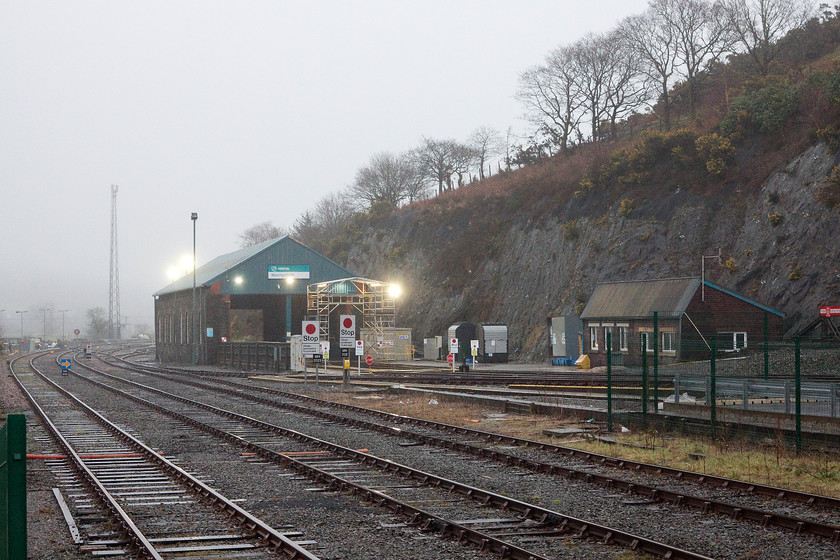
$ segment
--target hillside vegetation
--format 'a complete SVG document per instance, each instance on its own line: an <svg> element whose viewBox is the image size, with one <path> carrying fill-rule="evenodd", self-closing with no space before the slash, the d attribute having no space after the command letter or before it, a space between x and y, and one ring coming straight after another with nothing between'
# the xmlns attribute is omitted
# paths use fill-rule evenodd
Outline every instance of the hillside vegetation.
<svg viewBox="0 0 840 560"><path fill-rule="evenodd" d="M819 305L840 302L840 82L840 22L833 13L785 36L774 73L758 78L746 71L746 55L732 56L727 63L713 64L693 87L697 106L688 107L689 83L679 83L670 94L672 129L664 130L654 114L637 114L620 123L614 139L575 146L567 151L398 209L388 204L375 204L333 236L307 241L333 259L367 277L402 282L406 293L398 308L398 325L412 328L415 340L442 334L448 325L457 321L502 321L510 325L511 349L518 358L541 359L547 355L546 316L579 313L598 282L700 275L701 256L723 252L722 266L706 261L708 279L785 313L788 337L816 318Z"/></svg>

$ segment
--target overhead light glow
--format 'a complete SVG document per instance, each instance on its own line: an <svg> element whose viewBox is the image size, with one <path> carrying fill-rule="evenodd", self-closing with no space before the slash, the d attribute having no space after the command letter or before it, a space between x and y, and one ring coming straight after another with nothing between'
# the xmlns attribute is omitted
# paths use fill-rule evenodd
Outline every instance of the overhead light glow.
<svg viewBox="0 0 840 560"><path fill-rule="evenodd" d="M285 280L286 284L290 285L294 284L295 280L295 278L293 277L286 277Z"/></svg>
<svg viewBox="0 0 840 560"><path fill-rule="evenodd" d="M236 276L234 279L234 283L237 285L241 285L243 282L243 277L241 276Z"/></svg>
<svg viewBox="0 0 840 560"><path fill-rule="evenodd" d="M388 287L388 293L391 297L396 298L400 296L402 290L400 285L396 284L390 284Z"/></svg>

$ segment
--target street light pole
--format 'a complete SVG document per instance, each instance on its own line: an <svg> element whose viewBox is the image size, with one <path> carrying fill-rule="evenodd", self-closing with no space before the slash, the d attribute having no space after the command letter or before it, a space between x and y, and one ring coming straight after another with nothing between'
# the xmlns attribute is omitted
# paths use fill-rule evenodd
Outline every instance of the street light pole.
<svg viewBox="0 0 840 560"><path fill-rule="evenodd" d="M62 315L62 342L65 342L65 313L69 311L70 310L65 309L63 310L59 310L59 311Z"/></svg>
<svg viewBox="0 0 840 560"><path fill-rule="evenodd" d="M193 225L193 276L192 299L192 364L197 365L197 333L196 310L196 223L198 218L198 214L194 212L190 214Z"/></svg>
<svg viewBox="0 0 840 560"><path fill-rule="evenodd" d="M40 308L42 309L38 309L43 313L43 336L42 343L46 342L46 313L48 310L48 308Z"/></svg>
<svg viewBox="0 0 840 560"><path fill-rule="evenodd" d="M21 331L20 338L20 342L22 345L23 339L23 314L24 314L29 311L25 310L19 310L15 312L20 315Z"/></svg>

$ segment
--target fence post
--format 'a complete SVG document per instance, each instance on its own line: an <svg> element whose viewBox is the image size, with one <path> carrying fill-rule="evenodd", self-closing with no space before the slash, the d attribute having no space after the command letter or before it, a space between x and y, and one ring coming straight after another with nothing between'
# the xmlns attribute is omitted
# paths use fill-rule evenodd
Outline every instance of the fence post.
<svg viewBox="0 0 840 560"><path fill-rule="evenodd" d="M801 421L801 348L800 337L795 338L795 416L796 438L796 449L797 455L801 453L802 444Z"/></svg>
<svg viewBox="0 0 840 560"><path fill-rule="evenodd" d="M675 393L674 396L674 400L675 404L680 404L680 378L678 372L674 378L674 389Z"/></svg>
<svg viewBox="0 0 840 560"><path fill-rule="evenodd" d="M711 337L710 366L709 391L707 398L710 405L710 417L712 440L716 440L716 345L717 347L716 337Z"/></svg>
<svg viewBox="0 0 840 560"><path fill-rule="evenodd" d="M836 413L837 397L838 389L836 385L832 385L830 396L830 408L831 406L830 415L832 417L836 417Z"/></svg>
<svg viewBox="0 0 840 560"><path fill-rule="evenodd" d="M748 410L749 390L749 380L745 380L743 383L743 397L742 410Z"/></svg>
<svg viewBox="0 0 840 560"><path fill-rule="evenodd" d="M658 414L659 405L658 400L658 337L658 312L654 310L653 317L653 396L655 413Z"/></svg>
<svg viewBox="0 0 840 560"><path fill-rule="evenodd" d="M611 332L608 330L606 334L607 370L607 430L611 433L613 429L612 416L612 341Z"/></svg>
<svg viewBox="0 0 840 560"><path fill-rule="evenodd" d="M767 380L769 379L769 343L768 312L764 310L763 319L763 333L764 339L763 343L764 365L764 379Z"/></svg>
<svg viewBox="0 0 840 560"><path fill-rule="evenodd" d="M789 380L785 380L784 385L785 410L785 414L791 414L790 402L791 404L791 389Z"/></svg>
<svg viewBox="0 0 840 560"><path fill-rule="evenodd" d="M648 398L648 386L647 355L647 333L641 333L641 340L642 362L642 410L644 425L647 428Z"/></svg>
<svg viewBox="0 0 840 560"><path fill-rule="evenodd" d="M3 514L0 518L0 560L26 559L27 555L27 520L26 497L26 417L22 414L9 414L6 419L6 423L0 430L0 510Z"/></svg>

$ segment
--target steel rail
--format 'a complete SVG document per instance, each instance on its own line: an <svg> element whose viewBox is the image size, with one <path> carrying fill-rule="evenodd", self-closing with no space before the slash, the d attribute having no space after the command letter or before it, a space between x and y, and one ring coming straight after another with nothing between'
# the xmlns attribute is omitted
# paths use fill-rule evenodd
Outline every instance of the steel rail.
<svg viewBox="0 0 840 560"><path fill-rule="evenodd" d="M801 533L811 534L827 538L836 543L840 540L840 527L831 524L821 523L744 506L736 505L719 500L695 496L687 493L664 489L607 476L520 457L512 454L400 429L361 420L348 418L320 410L284 403L232 389L215 387L192 380L178 380L178 382L201 388L214 390L276 408L281 408L351 426L405 438L442 448L450 449L542 474L563 476L568 479L597 484L635 494L651 499L700 510L704 513L722 513L737 520L743 519L759 523L763 527L773 526ZM113 376L115 379L154 391L159 390ZM324 404L328 401L318 401Z"/></svg>
<svg viewBox="0 0 840 560"><path fill-rule="evenodd" d="M261 387L259 391L287 398L310 402L325 406L342 409L386 419L397 424L408 424L432 428L447 432L478 437L482 438L492 443L502 443L535 448L568 456L594 463L621 469L675 477L679 480L726 489L743 491L749 493L772 498L797 502L812 506L840 509L840 499L832 497L712 475L609 456L568 447L454 425L365 408L359 406L333 402L270 388ZM213 377L213 382L244 389L251 388L240 383ZM154 369L117 358L140 371L155 374ZM183 377L184 371L171 368L164 368L174 374Z"/></svg>
<svg viewBox="0 0 840 560"><path fill-rule="evenodd" d="M96 370L88 365L84 368L153 393L248 424L265 431L314 445L320 449L326 449L336 455L427 485L447 490L485 505L491 505L537 522L557 527L559 532L576 531L578 535L598 538L605 544L613 543L664 558L684 560L700 560L708 557L650 539L570 516L452 480L332 443L292 430L124 379ZM412 519L418 512L427 517L423 524L442 523L442 534L449 534L449 527L456 527L455 535L465 531L474 531L476 537L469 537L472 542L484 542L483 547L511 558L529 559L536 556L524 550L525 556L520 556L513 545L446 520L403 503L389 496L311 466L295 459L194 419L189 416L84 376L78 376L86 381L231 442L235 443L267 460L292 467L318 480L327 482L341 489L350 489L354 492L372 496L374 502L388 504L389 509L397 513L409 512Z"/></svg>
<svg viewBox="0 0 840 560"><path fill-rule="evenodd" d="M317 404L321 406L337 408L386 419L397 424L408 424L431 428L446 432L479 437L491 443L499 443L530 447L616 468L653 474L671 476L680 480L725 489L742 491L756 495L802 503L812 506L840 509L840 499L832 497L723 477L614 457L563 446L433 421L365 408L359 406L333 402L298 394L260 386L260 392ZM212 382L244 389L252 388L239 383L214 377ZM138 370L154 374L148 366L140 366ZM174 374L183 378L184 372L175 370ZM136 363L126 362L133 367L138 367Z"/></svg>
<svg viewBox="0 0 840 560"><path fill-rule="evenodd" d="M24 357L20 356L10 362L10 372L32 408L53 438L64 451L68 458L72 459L72 466L103 508L111 512L117 519L117 529L132 548L145 558L150 558L154 560L163 560L163 558L135 524L128 513L123 509L94 473L87 466L71 445L61 433L42 408L15 373L13 366L17 360ZM44 353L33 357L29 361L29 365L36 374L40 375L40 372L33 362Z"/></svg>
<svg viewBox="0 0 840 560"><path fill-rule="evenodd" d="M36 373L59 392L81 407L89 416L119 439L127 443L190 489L203 500L236 520L243 526L263 539L274 550L293 560L319 560L319 558L277 531L269 525L226 498L221 494L166 458L161 456L152 449L108 420L77 397L48 378L32 364L30 364ZM95 479L95 475L82 463L83 468ZM102 485L97 484L101 491L110 496ZM83 460L73 451L76 460ZM24 391L26 390L18 379L18 383ZM129 517L127 522L134 526ZM154 550L153 545L149 543L149 547ZM65 447L69 452L73 448ZM155 555L151 557L156 559L160 557ZM32 398L33 405L38 405ZM57 363L60 357L56 357Z"/></svg>

